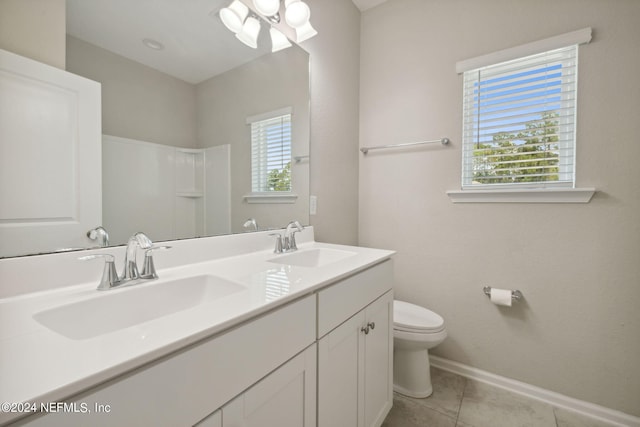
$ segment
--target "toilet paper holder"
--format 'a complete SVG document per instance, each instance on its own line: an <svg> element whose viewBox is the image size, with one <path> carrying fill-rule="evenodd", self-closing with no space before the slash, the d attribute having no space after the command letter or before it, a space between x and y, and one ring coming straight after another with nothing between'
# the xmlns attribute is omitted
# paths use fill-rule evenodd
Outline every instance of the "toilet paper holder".
<svg viewBox="0 0 640 427"><path fill-rule="evenodd" d="M513 301L518 301L522 299L523 295L521 291L519 290L512 290L511 293L511 297ZM483 286L483 291L486 296L489 297L491 296L491 287L489 286L485 286L484 288Z"/></svg>

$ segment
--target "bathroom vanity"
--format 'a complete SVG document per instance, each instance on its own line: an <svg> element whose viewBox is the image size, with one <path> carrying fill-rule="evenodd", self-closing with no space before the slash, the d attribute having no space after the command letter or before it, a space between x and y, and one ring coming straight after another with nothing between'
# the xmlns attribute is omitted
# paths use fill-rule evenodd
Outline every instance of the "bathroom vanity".
<svg viewBox="0 0 640 427"><path fill-rule="evenodd" d="M100 277L100 265L76 262L77 254L62 254L0 261L0 278L3 286L27 262L39 273L24 273L25 287L34 287L34 291L0 298L0 401L14 403L0 412L0 425L57 426L109 425L200 426L379 426L392 406L392 251L315 243L311 226L300 233L298 252L274 254L272 238L263 233L171 242L174 249L157 254L158 279L143 284L101 292L94 290ZM36 282L43 269L54 270L75 263L82 267L65 286L50 284L47 290ZM122 258L122 247L97 252L115 253L117 263Z"/></svg>

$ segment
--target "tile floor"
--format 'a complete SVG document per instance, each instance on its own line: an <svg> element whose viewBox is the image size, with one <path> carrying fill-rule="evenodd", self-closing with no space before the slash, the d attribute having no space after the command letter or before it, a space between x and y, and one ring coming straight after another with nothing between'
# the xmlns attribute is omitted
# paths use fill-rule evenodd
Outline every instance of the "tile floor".
<svg viewBox="0 0 640 427"><path fill-rule="evenodd" d="M610 424L581 415L489 385L459 376L443 370L432 368L432 380L434 391L432 395L425 399L415 399L395 394L393 408L381 427L589 427L610 427Z"/></svg>

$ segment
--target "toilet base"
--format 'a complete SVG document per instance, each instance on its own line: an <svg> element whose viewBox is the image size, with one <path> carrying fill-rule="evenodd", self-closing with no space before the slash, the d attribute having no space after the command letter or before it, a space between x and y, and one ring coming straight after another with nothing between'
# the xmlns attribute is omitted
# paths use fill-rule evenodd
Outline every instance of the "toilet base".
<svg viewBox="0 0 640 427"><path fill-rule="evenodd" d="M425 391L416 393L410 390L405 389L395 384L394 383L393 390L393 391L404 396L415 398L426 398L430 396L432 394L433 390L431 386L430 386L428 390L423 390Z"/></svg>
<svg viewBox="0 0 640 427"><path fill-rule="evenodd" d="M431 382L429 356L427 349L414 350L400 349L396 348L394 351L394 379L393 390L405 396L416 398L425 398L431 395L433 391Z"/></svg>

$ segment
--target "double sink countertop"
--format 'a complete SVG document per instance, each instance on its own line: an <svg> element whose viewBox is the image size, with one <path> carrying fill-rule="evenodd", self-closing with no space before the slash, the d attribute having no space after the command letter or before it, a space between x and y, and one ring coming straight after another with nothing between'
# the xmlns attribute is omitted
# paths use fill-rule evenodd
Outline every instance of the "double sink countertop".
<svg viewBox="0 0 640 427"><path fill-rule="evenodd" d="M107 291L96 291L97 282L90 282L9 297L0 299L0 401L18 404L26 402L60 402L75 394L199 341L215 335L391 257L393 251L306 241L298 245L299 251L275 255L272 250L260 250L157 270L159 279ZM0 425L25 414L0 411Z"/></svg>

